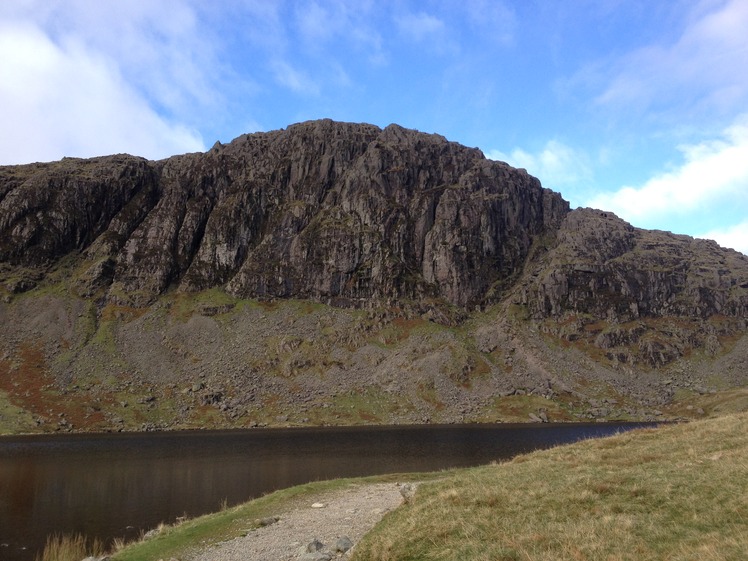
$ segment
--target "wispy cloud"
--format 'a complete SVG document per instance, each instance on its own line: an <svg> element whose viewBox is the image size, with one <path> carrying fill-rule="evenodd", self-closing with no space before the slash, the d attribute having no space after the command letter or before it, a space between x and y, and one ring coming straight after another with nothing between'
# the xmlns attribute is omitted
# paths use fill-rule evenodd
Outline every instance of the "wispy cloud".
<svg viewBox="0 0 748 561"><path fill-rule="evenodd" d="M503 44L509 44L514 41L517 24L517 19L513 9L500 0L467 0L464 4L468 20L473 32L479 32L488 42Z"/></svg>
<svg viewBox="0 0 748 561"><path fill-rule="evenodd" d="M690 111L715 111L719 113L732 110L744 104L748 98L748 73L741 71L748 63L748 3L743 0L731 0L718 4L718 9L704 10L705 6L711 9L716 3L697 3L688 16L683 33L674 41L643 46L618 59L597 67L593 72L602 74L606 84L595 98L597 105L627 109L653 110L663 113Z"/></svg>
<svg viewBox="0 0 748 561"><path fill-rule="evenodd" d="M589 158L583 151L575 149L557 140L551 140L539 151L532 153L518 147L507 153L496 150L490 150L485 154L489 159L504 161L515 167L524 168L530 173L540 179L544 186L555 189L569 186L578 187L591 181L592 177L592 166Z"/></svg>
<svg viewBox="0 0 748 561"><path fill-rule="evenodd" d="M342 19L332 13L332 9L329 5L324 6L317 2L311 2L303 3L296 6L295 15L296 24L302 36L311 44L325 42L334 36L338 31Z"/></svg>
<svg viewBox="0 0 748 561"><path fill-rule="evenodd" d="M279 84L299 94L314 95L318 95L320 91L320 85L311 77L306 73L293 67L291 64L283 60L276 60L271 64L275 79Z"/></svg>
<svg viewBox="0 0 748 561"><path fill-rule="evenodd" d="M381 12L375 9L375 3L362 1L354 3L337 0L334 1L320 2L315 1L300 3L294 9L294 25L306 49L322 53L326 56L333 56L327 48L336 39L340 39L353 50L362 53L370 62L378 64L386 60L386 56L383 39L376 26L377 17ZM339 59L342 53L335 53Z"/></svg>
<svg viewBox="0 0 748 561"><path fill-rule="evenodd" d="M397 13L393 18L399 34L403 37L434 53L441 55L458 52L459 48L450 31L448 26L443 19L435 15L421 11L417 12L405 11Z"/></svg>
<svg viewBox="0 0 748 561"><path fill-rule="evenodd" d="M423 41L437 36L443 33L446 27L443 21L436 16L423 12L413 13L407 12L396 17L395 21L401 33L417 41Z"/></svg>
<svg viewBox="0 0 748 561"><path fill-rule="evenodd" d="M20 3L7 3L0 16L6 22L32 22L55 44L62 46L73 40L88 52L96 53L116 62L118 70L127 82L140 91L151 101L174 113L221 102L219 90L216 86L220 79L220 66L214 45L216 41L209 27L201 24L201 16L189 0L173 0L169 2L99 2L88 0L28 0Z"/></svg>

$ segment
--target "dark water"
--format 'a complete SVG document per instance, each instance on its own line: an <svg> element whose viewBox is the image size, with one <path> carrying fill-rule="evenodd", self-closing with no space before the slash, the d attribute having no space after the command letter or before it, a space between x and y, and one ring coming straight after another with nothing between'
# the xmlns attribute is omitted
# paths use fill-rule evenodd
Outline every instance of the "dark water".
<svg viewBox="0 0 748 561"><path fill-rule="evenodd" d="M80 533L109 540L116 537L136 537L141 531L184 515L193 516L219 509L223 500L232 505L274 490L305 482L340 477L416 471L430 471L459 466L472 466L512 457L516 454L591 437L603 436L640 425L626 424L563 424L555 425L490 425L320 428L98 435L68 435L0 437L0 561L31 561L50 533Z"/></svg>

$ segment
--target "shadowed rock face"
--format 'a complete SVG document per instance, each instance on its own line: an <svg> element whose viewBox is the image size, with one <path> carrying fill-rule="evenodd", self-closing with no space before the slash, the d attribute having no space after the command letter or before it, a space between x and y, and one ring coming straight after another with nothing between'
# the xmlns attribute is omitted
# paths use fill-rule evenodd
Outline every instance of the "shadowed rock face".
<svg viewBox="0 0 748 561"><path fill-rule="evenodd" d="M188 291L222 286L235 295L250 297L291 297L354 302L374 298L441 298L463 307L502 296L500 289L518 276L536 235L555 229L568 210L568 204L525 172L485 159L480 151L394 125L381 130L375 126L318 121L299 124L282 131L246 135L225 146L218 144L205 154L190 154L156 162L121 156L2 168L0 175L0 260L17 265L44 266L71 252L83 251L91 265L78 281L85 292L108 286L110 297L146 303L172 285Z"/></svg>
<svg viewBox="0 0 748 561"><path fill-rule="evenodd" d="M394 125L384 128L325 120L297 124L285 130L247 135L203 153L183 155L156 162L124 155L0 168L0 262L25 268L26 277L14 280L13 292L32 287L50 265L70 254L86 256L74 282L85 296L103 289L110 300L144 305L172 286L187 292L220 286L235 296L309 298L351 306L373 299L441 299L462 308L506 299L526 306L532 318L543 318L582 313L619 322L649 316L748 316L748 260L741 254L720 248L714 243L666 233L635 229L611 214L587 209L569 211L568 203L523 171L484 158L479 150Z"/></svg>

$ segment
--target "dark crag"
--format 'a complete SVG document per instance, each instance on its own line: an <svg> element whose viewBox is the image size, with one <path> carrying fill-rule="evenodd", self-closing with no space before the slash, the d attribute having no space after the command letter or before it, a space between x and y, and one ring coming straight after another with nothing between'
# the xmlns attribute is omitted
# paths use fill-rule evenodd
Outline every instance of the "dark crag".
<svg viewBox="0 0 748 561"><path fill-rule="evenodd" d="M82 252L91 265L77 281L90 292L105 286L109 296L147 304L171 286L193 292L220 285L236 296L360 300L435 297L463 307L500 297L489 289L518 276L534 238L559 224L569 207L558 195L543 189L535 178L504 164L485 160L480 151L393 125L381 130L373 126L319 121L295 125L283 131L246 135L224 146L218 143L206 154L190 154L156 162L121 156L5 168L0 228L3 233L0 259L17 265L44 266L72 252Z"/></svg>

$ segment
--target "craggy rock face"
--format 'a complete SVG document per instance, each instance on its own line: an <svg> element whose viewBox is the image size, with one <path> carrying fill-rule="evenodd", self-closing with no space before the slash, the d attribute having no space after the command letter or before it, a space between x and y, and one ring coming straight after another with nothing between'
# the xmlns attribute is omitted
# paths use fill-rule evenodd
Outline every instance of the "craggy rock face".
<svg viewBox="0 0 748 561"><path fill-rule="evenodd" d="M234 296L307 298L354 306L372 300L441 300L465 308L512 298L536 318L559 317L572 312L620 322L650 316L748 316L748 260L743 255L704 241L662 232L638 230L609 213L587 209L570 211L567 203L527 173L484 158L481 151L391 124L387 128L322 120L298 124L284 130L243 136L226 145L216 144L210 151L153 162L125 155L0 168L0 263L23 268L6 289L19 293L35 285L49 265L69 255L85 255L86 263L75 279L80 294L91 295L103 289L110 301L144 305L171 287L190 292L220 286Z"/></svg>
<svg viewBox="0 0 748 561"><path fill-rule="evenodd" d="M205 154L184 155L157 162L122 156L2 168L0 194L0 261L41 267L71 252L83 251L91 265L78 281L85 292L108 286L109 296L145 304L174 284L184 291L220 286L243 297L293 297L354 303L373 298L404 298L437 297L462 307L501 297L501 288L517 277L535 237L558 225L569 207L558 195L542 188L536 179L503 163L486 160L480 151L393 125L383 130L373 126L319 121L294 125L286 130L242 136L226 146L218 145Z"/></svg>
<svg viewBox="0 0 748 561"><path fill-rule="evenodd" d="M630 321L645 317L679 316L703 319L717 315L748 319L748 258L743 254L719 247L715 242L676 235L667 232L636 229L610 213L589 209L578 209L568 214L557 233L557 246L535 265L535 272L522 286L520 301L527 306L534 318L559 317L570 312L589 314L596 318L619 322Z"/></svg>

